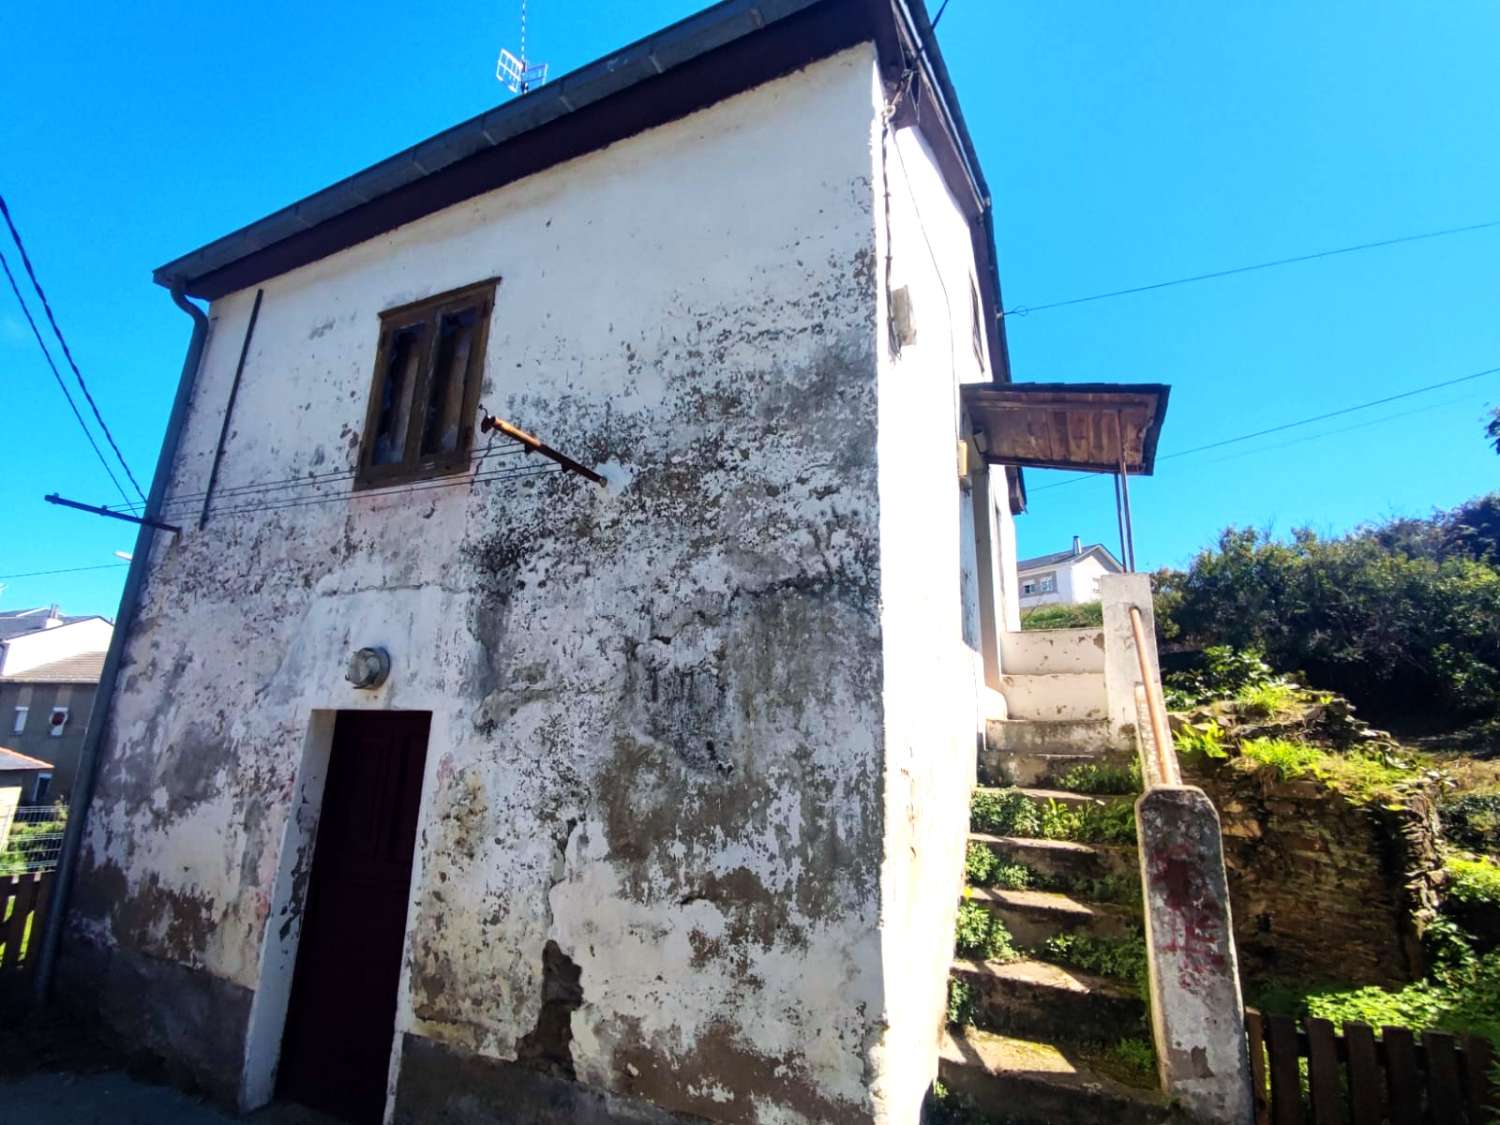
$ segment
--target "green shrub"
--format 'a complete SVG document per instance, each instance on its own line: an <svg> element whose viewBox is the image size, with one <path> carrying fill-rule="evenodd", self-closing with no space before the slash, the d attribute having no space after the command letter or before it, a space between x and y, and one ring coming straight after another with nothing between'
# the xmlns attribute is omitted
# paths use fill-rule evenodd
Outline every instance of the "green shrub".
<svg viewBox="0 0 1500 1125"><path fill-rule="evenodd" d="M1001 920L978 903L966 902L960 904L956 928L955 947L959 955L982 960L1015 960L1019 955L1009 932Z"/></svg>
<svg viewBox="0 0 1500 1125"><path fill-rule="evenodd" d="M1148 973L1145 940L1139 936L1124 938L1100 938L1084 934L1066 933L1049 938L1043 946L1048 959L1085 971L1130 982L1144 988Z"/></svg>
<svg viewBox="0 0 1500 1125"><path fill-rule="evenodd" d="M1464 848L1493 855L1500 854L1500 793L1467 793L1444 801L1440 806L1439 813L1445 837L1452 843Z"/></svg>
<svg viewBox="0 0 1500 1125"><path fill-rule="evenodd" d="M1380 714L1403 710L1483 717L1500 711L1500 579L1493 545L1500 499L1494 494L1428 520L1403 520L1329 539L1303 528L1283 542L1251 529L1227 528L1213 548L1201 552L1186 571L1163 571L1155 575L1157 622L1161 636L1183 643L1259 651L1277 671L1304 673L1308 679Z"/></svg>
<svg viewBox="0 0 1500 1125"><path fill-rule="evenodd" d="M1302 742L1272 738L1259 738L1242 741L1239 748L1242 756L1274 768L1282 781L1305 777L1319 779L1330 788L1352 799L1363 802L1395 799L1401 786L1424 779L1423 763L1415 757L1403 757L1385 750L1352 750L1345 752L1329 752ZM1436 770L1425 774L1431 780L1441 776Z"/></svg>
<svg viewBox="0 0 1500 1125"><path fill-rule="evenodd" d="M1288 682L1272 682L1242 689L1235 695L1235 699L1247 714L1258 718L1269 719L1293 709L1297 697L1297 688Z"/></svg>
<svg viewBox="0 0 1500 1125"><path fill-rule="evenodd" d="M1273 738L1246 739L1240 746L1241 755L1275 769L1282 781L1313 775L1318 767L1328 755L1318 748L1303 743Z"/></svg>
<svg viewBox="0 0 1500 1125"><path fill-rule="evenodd" d="M995 886L1013 890L1026 889L1032 882L1032 873L1025 865L1004 861L985 845L971 841L966 849L965 872L967 880L970 884L981 886Z"/></svg>
<svg viewBox="0 0 1500 1125"><path fill-rule="evenodd" d="M974 1023L975 1005L974 991L971 985L962 980L950 978L947 1009L947 1019L949 1024L955 1026L966 1026Z"/></svg>
<svg viewBox="0 0 1500 1125"><path fill-rule="evenodd" d="M1465 904L1485 904L1500 905L1500 865L1486 860L1470 860L1458 857L1451 857L1444 863L1449 879L1446 890L1448 895Z"/></svg>
<svg viewBox="0 0 1500 1125"><path fill-rule="evenodd" d="M1076 766L1067 771L1058 781L1059 788L1071 792L1096 795L1127 794L1139 792L1141 788L1141 776L1138 759L1132 758L1127 766L1119 766L1106 763L1090 763Z"/></svg>
<svg viewBox="0 0 1500 1125"><path fill-rule="evenodd" d="M1050 800L1042 807L1040 832L1041 838L1086 843L1134 843L1135 837L1134 808L1127 802L1110 802L1072 807L1060 801Z"/></svg>
<svg viewBox="0 0 1500 1125"><path fill-rule="evenodd" d="M1211 645L1202 651L1199 666L1191 670L1169 674L1164 679L1169 708L1181 710L1206 702L1239 698L1263 688L1291 687L1280 679L1255 648L1238 650L1228 645Z"/></svg>
<svg viewBox="0 0 1500 1125"><path fill-rule="evenodd" d="M1037 804L1017 789L977 790L971 800L971 825L978 831L1004 836L1037 837L1042 827L1042 814Z"/></svg>
<svg viewBox="0 0 1500 1125"><path fill-rule="evenodd" d="M1076 605L1046 605L1023 611L1020 616L1022 630L1036 630L1101 627L1103 622L1102 604L1098 601Z"/></svg>
<svg viewBox="0 0 1500 1125"><path fill-rule="evenodd" d="M1464 969L1447 971L1434 980L1425 980L1394 990L1371 987L1351 989L1318 989L1306 995L1304 1013L1336 1022L1354 1021L1410 1028L1417 1031L1432 1029L1483 1036L1500 1047L1500 950L1476 959Z"/></svg>
<svg viewBox="0 0 1500 1125"><path fill-rule="evenodd" d="M1173 736L1173 743L1179 755L1193 759L1210 760L1227 759L1229 752L1223 741L1224 730L1216 721L1210 720L1203 723L1184 724Z"/></svg>

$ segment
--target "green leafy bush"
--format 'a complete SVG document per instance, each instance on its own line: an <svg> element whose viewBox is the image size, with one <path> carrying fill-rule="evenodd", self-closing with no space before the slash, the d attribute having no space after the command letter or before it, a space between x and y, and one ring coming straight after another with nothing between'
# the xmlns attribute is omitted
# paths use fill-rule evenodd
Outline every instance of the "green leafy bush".
<svg viewBox="0 0 1500 1125"><path fill-rule="evenodd" d="M1179 755L1195 759L1216 760L1226 759L1230 753L1224 742L1224 730L1216 721L1210 720L1203 723L1184 724L1173 736L1173 743Z"/></svg>
<svg viewBox="0 0 1500 1125"><path fill-rule="evenodd" d="M1236 694L1235 699L1249 716L1265 719L1269 719L1285 713L1294 707L1297 697L1297 687L1287 682L1273 682L1246 688Z"/></svg>
<svg viewBox="0 0 1500 1125"><path fill-rule="evenodd" d="M1070 792L1098 795L1138 793L1142 787L1139 761L1133 757L1127 766L1120 766L1107 763L1089 763L1072 767L1057 782L1059 788Z"/></svg>
<svg viewBox="0 0 1500 1125"><path fill-rule="evenodd" d="M965 1026L973 1024L976 1007L973 986L962 980L950 978L947 1009L947 1019L949 1024L955 1026Z"/></svg>
<svg viewBox="0 0 1500 1125"><path fill-rule="evenodd" d="M1433 1029L1483 1036L1500 1047L1500 950L1477 959L1465 969L1448 971L1435 980L1425 980L1394 990L1371 987L1352 989L1319 989L1305 996L1304 1013L1336 1022L1361 1021L1377 1026L1388 1025L1421 1030Z"/></svg>
<svg viewBox="0 0 1500 1125"><path fill-rule="evenodd" d="M978 831L1004 836L1037 837L1041 831L1042 814L1037 804L1017 789L977 790L971 799L971 825Z"/></svg>
<svg viewBox="0 0 1500 1125"><path fill-rule="evenodd" d="M1500 905L1500 865L1486 860L1470 860L1458 857L1451 857L1444 864L1449 878L1446 893L1461 902L1470 904L1479 903Z"/></svg>
<svg viewBox="0 0 1500 1125"><path fill-rule="evenodd" d="M956 928L955 947L959 955L984 960L1015 960L1019 955L1009 931L1001 920L978 903L966 902L960 904Z"/></svg>
<svg viewBox="0 0 1500 1125"><path fill-rule="evenodd" d="M1240 747L1241 755L1273 768L1282 780L1290 780L1300 777L1313 775L1318 767L1328 755L1318 748L1304 743L1274 738L1257 738L1244 741Z"/></svg>
<svg viewBox="0 0 1500 1125"><path fill-rule="evenodd" d="M1285 685L1257 649L1237 649L1229 645L1211 644L1201 652L1199 665L1194 669L1168 674L1163 681L1169 694L1168 705L1174 709L1181 710L1204 702L1233 699L1263 688Z"/></svg>
<svg viewBox="0 0 1500 1125"><path fill-rule="evenodd" d="M1020 616L1022 630L1035 630L1101 627L1103 622L1102 604L1098 601L1073 605L1046 605L1023 611Z"/></svg>
<svg viewBox="0 0 1500 1125"><path fill-rule="evenodd" d="M1132 843L1136 840L1134 808L1128 802L1110 802L1070 807L1060 801L1050 800L1042 807L1040 832L1041 838L1086 843Z"/></svg>
<svg viewBox="0 0 1500 1125"><path fill-rule="evenodd" d="M983 844L971 841L967 847L965 862L965 872L967 880L970 884L982 886L995 886L1013 890L1026 889L1032 882L1032 872L1024 865L1005 861Z"/></svg>
<svg viewBox="0 0 1500 1125"><path fill-rule="evenodd" d="M1473 851L1495 855L1500 854L1500 793L1466 793L1446 800L1440 805L1439 812L1445 837L1453 844Z"/></svg>
<svg viewBox="0 0 1500 1125"><path fill-rule="evenodd" d="M1085 971L1130 982L1144 988L1147 977L1147 956L1144 938L1139 936L1124 938L1101 938L1083 934L1067 933L1049 938L1043 946L1048 959Z"/></svg>
<svg viewBox="0 0 1500 1125"><path fill-rule="evenodd" d="M1500 710L1500 577L1495 547L1500 515L1500 494L1493 494L1426 521L1404 520L1330 539L1303 528L1283 542L1251 529L1227 528L1213 548L1201 552L1186 571L1162 571L1156 577L1159 634L1181 643L1259 651L1276 671L1296 672L1376 713L1443 710L1456 715L1486 716Z"/></svg>

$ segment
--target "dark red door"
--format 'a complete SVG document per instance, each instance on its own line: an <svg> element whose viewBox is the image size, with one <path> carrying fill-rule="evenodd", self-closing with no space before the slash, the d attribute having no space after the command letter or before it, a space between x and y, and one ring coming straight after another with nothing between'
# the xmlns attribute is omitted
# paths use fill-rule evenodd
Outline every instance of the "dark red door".
<svg viewBox="0 0 1500 1125"><path fill-rule="evenodd" d="M337 718L278 1074L278 1094L355 1124L381 1122L392 1043L407 907L430 715L416 712L341 712Z"/></svg>

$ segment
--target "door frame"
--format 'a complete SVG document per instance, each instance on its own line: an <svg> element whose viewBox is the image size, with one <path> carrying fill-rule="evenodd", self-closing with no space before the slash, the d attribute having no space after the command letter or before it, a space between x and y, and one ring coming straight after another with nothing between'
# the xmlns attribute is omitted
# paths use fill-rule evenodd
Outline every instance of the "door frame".
<svg viewBox="0 0 1500 1125"><path fill-rule="evenodd" d="M341 711L425 711L430 718L405 923L401 966L398 978L396 1022L391 1053L391 1074L397 1065L403 1027L408 1015L408 947L423 870L422 830L428 819L428 803L433 797L432 775L438 755L432 751L439 741L442 712L420 708L343 708L310 710L294 792L283 833L263 937L259 969L247 1030L238 1111L247 1114L273 1101L301 934L303 917L338 716ZM387 1099L392 1084L387 1076Z"/></svg>

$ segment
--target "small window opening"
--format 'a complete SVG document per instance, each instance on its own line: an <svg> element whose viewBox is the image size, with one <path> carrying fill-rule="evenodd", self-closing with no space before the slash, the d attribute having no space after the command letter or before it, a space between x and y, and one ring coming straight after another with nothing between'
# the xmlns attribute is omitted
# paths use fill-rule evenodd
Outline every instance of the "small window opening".
<svg viewBox="0 0 1500 1125"><path fill-rule="evenodd" d="M51 737L62 737L69 719L69 707L53 707L49 720L50 728L49 733Z"/></svg>
<svg viewBox="0 0 1500 1125"><path fill-rule="evenodd" d="M13 728L13 733L22 733L25 728L29 711L29 706L16 706Z"/></svg>
<svg viewBox="0 0 1500 1125"><path fill-rule="evenodd" d="M982 305L976 283L971 275L970 281L971 303L972 342L975 355L981 369L985 370L984 331Z"/></svg>
<svg viewBox="0 0 1500 1125"><path fill-rule="evenodd" d="M39 773L36 779L32 803L38 805L45 804L50 791L52 778L52 773Z"/></svg>
<svg viewBox="0 0 1500 1125"><path fill-rule="evenodd" d="M465 471L473 438L474 420L483 373L485 344L497 281L492 280L384 312L358 478L361 487Z"/></svg>

